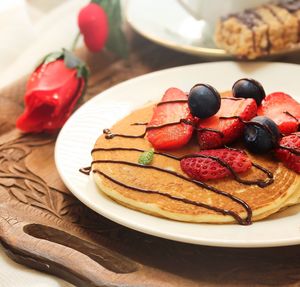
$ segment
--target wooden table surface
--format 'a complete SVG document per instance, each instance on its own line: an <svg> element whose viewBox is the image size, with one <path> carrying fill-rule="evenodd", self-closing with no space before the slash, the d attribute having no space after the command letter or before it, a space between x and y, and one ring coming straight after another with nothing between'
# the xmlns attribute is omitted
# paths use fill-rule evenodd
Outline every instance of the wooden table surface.
<svg viewBox="0 0 300 287"><path fill-rule="evenodd" d="M241 249L217 248L184 244L149 236L129 229L112 222L91 211L70 194L60 179L54 165L53 152L56 137L37 135L22 135L15 128L15 119L23 111L24 78L0 92L0 206L0 240L8 255L19 263L59 276L78 286L193 286L265 286L269 285L290 286L300 286L300 246L257 249ZM85 101L102 91L122 81L153 71L176 66L209 61L213 60L183 54L155 45L129 30L131 48L130 59L123 61L107 53L91 54L84 49L77 52L90 65L91 75ZM274 60L295 63L300 63L300 55L295 54Z"/></svg>

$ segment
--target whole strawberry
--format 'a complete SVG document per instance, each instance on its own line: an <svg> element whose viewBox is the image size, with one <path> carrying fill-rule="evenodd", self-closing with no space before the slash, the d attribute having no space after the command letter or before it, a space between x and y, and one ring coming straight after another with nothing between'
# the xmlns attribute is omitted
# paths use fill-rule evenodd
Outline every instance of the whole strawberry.
<svg viewBox="0 0 300 287"><path fill-rule="evenodd" d="M95 3L91 3L86 6L82 8L78 16L78 24L80 31L84 38L84 41L89 50L93 52L97 52L101 50L104 46L106 42L108 37L109 29L108 19L106 14L103 8L99 5Z"/></svg>
<svg viewBox="0 0 300 287"><path fill-rule="evenodd" d="M278 159L279 159L289 168L297 172L298 173L300 173L300 132L299 132L286 136L281 139L279 143L279 147L276 149L275 153Z"/></svg>
<svg viewBox="0 0 300 287"><path fill-rule="evenodd" d="M245 172L251 168L252 164L250 159L247 154L241 151L228 149L213 149L209 150L203 150L192 155L199 155L199 157L193 157L193 156L185 158L180 161L181 169L190 177L199 181L203 180L216 179L223 178L232 175L229 169L223 165L219 163L216 159L218 159L227 164L237 173Z"/></svg>

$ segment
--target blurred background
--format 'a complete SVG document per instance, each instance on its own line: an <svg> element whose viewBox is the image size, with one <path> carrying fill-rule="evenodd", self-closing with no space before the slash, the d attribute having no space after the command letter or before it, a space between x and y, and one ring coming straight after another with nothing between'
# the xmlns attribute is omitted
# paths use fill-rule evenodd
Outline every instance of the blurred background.
<svg viewBox="0 0 300 287"><path fill-rule="evenodd" d="M30 73L40 58L50 52L61 49L61 47L71 47L73 40L78 32L77 19L77 15L80 9L90 1L84 0L20 0L0 0L0 83L0 89L25 75Z"/></svg>

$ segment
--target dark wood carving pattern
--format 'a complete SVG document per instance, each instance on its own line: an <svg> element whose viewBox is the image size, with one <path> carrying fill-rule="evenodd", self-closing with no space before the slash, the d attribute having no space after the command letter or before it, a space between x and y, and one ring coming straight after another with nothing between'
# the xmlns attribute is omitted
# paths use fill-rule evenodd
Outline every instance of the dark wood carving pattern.
<svg viewBox="0 0 300 287"><path fill-rule="evenodd" d="M7 88L0 93L0 163L0 241L9 256L16 261L26 265L61 277L79 286L129 286L134 287L167 286L265 286L269 285L286 286L300 286L300 250L299 246L265 249L232 249L197 246L170 241L142 234L116 224L91 211L70 194L59 178L54 164L53 155L55 136L35 135L22 135L14 129L14 123L21 110L25 78L11 87ZM81 56L91 64L92 75L85 100L116 83L146 72L179 65L199 62L199 58L180 54L157 46L133 34L131 41L133 53L128 61L117 60L111 55L93 55L81 50Z"/></svg>

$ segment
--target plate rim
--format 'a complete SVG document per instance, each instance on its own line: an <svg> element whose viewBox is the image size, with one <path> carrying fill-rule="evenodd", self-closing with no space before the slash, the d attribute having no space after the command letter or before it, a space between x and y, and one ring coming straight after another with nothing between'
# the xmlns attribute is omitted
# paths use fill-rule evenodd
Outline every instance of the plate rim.
<svg viewBox="0 0 300 287"><path fill-rule="evenodd" d="M187 45L183 44L179 44L179 45L174 42L164 39L153 34L146 33L141 29L135 23L129 16L129 7L134 0L130 0L126 3L125 12L125 17L127 21L133 29L136 32L145 38L155 43L168 48L181 52L196 56L205 56L218 58L229 59L236 59L236 56L227 52L226 50L216 47L212 48L201 46ZM265 59L282 55L290 54L295 52L300 51L300 44L284 49L286 50L277 51L267 55L260 56L253 60Z"/></svg>
<svg viewBox="0 0 300 287"><path fill-rule="evenodd" d="M54 153L55 164L58 171L59 175L66 186L72 194L89 208L93 210L97 213L119 224L140 232L154 236L171 240L199 245L234 248L257 248L274 247L295 245L300 243L300 237L278 240L269 241L252 240L250 244L240 240L233 240L215 239L208 241L204 239L199 241L199 240L184 237L176 237L171 234L158 232L145 228L139 224L128 222L121 219L102 210L100 211L94 205L90 205L90 202L83 196L75 190L75 192L65 177L63 172L60 170L60 166L57 163L58 149L60 142L61 135L65 127L64 126L59 133L55 144ZM215 62L191 64L164 69L152 72L135 77L119 83L99 93L85 103L73 113L66 123L67 127L74 117L76 117L78 113L90 105L101 96L104 99L108 97L110 92L117 87L147 78L154 77L162 73L184 69L195 66L227 64L235 64L243 63L249 65L281 65L292 66L300 68L299 65L291 63L271 62L264 61L250 62L220 61L215 61ZM120 207L128 209L128 208L119 205ZM130 209L132 211L140 213L141 212L135 211ZM143 215L152 216L143 213ZM183 223L187 225L191 223ZM162 219L165 220L169 219Z"/></svg>

